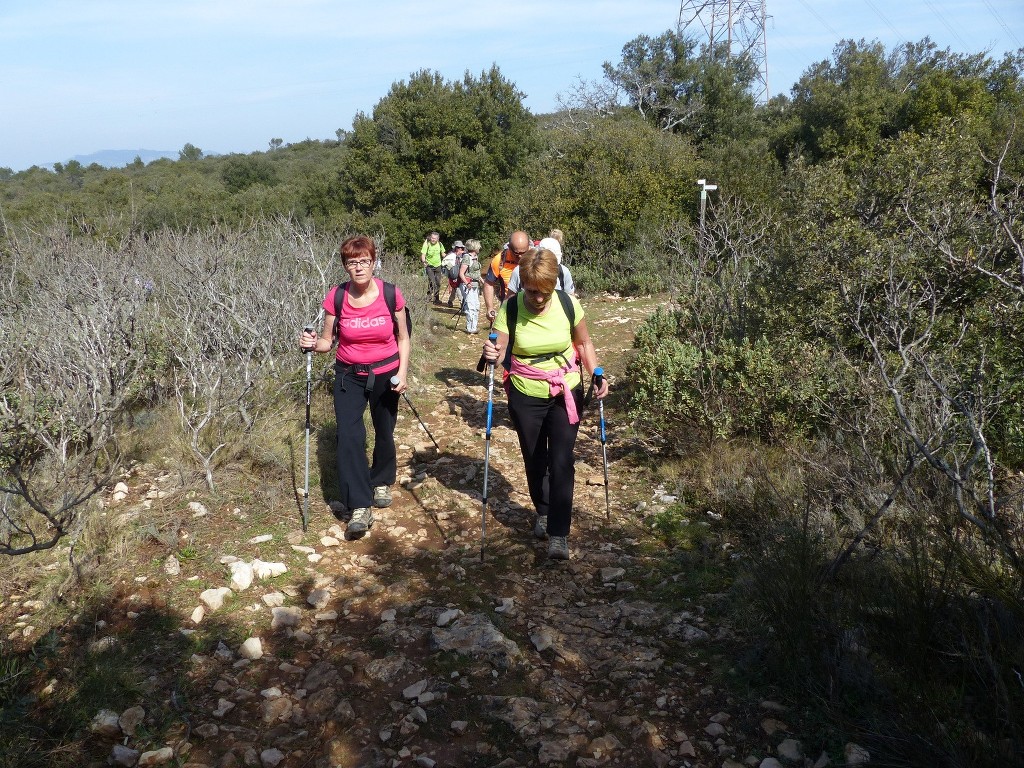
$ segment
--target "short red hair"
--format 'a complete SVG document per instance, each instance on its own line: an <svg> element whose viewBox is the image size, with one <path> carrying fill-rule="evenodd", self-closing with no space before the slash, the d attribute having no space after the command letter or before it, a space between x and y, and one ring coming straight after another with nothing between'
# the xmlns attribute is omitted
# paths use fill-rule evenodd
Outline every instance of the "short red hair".
<svg viewBox="0 0 1024 768"><path fill-rule="evenodd" d="M350 260L359 258L364 256L370 260L371 264L376 261L376 251L373 239L364 235L356 235L348 238L343 241L339 249L339 254L344 265Z"/></svg>

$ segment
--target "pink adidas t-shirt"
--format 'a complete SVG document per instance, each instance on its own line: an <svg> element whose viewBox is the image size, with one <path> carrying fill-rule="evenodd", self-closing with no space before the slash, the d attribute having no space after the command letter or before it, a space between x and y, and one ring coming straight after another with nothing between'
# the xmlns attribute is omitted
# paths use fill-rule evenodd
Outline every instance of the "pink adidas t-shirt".
<svg viewBox="0 0 1024 768"><path fill-rule="evenodd" d="M367 364L386 359L396 354L398 350L392 319L385 300L382 280L374 279L378 289L378 297L367 307L353 307L347 294L342 298L345 302L337 332L338 340L336 359L343 364ZM328 317L328 322L334 323L335 294L339 287L333 287L323 301L323 307ZM396 312L405 308L405 301L400 289L396 285ZM375 374L397 366L397 361L374 369Z"/></svg>

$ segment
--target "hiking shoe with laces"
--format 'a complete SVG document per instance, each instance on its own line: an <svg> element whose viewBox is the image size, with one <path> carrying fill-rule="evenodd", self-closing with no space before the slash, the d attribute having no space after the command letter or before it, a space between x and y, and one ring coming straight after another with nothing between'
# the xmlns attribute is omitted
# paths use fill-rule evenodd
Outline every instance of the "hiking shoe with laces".
<svg viewBox="0 0 1024 768"><path fill-rule="evenodd" d="M548 538L547 529L547 516L538 515L535 522L534 531L535 537L542 540Z"/></svg>
<svg viewBox="0 0 1024 768"><path fill-rule="evenodd" d="M392 504L392 498L389 486L383 485L381 486L373 487L373 502L374 506L379 508L388 507Z"/></svg>
<svg viewBox="0 0 1024 768"><path fill-rule="evenodd" d="M352 511L352 516L347 527L347 533L351 535L358 535L365 534L373 524L374 518L371 508L357 508Z"/></svg>
<svg viewBox="0 0 1024 768"><path fill-rule="evenodd" d="M551 536L548 549L548 558L558 560L568 560L570 555L566 536Z"/></svg>

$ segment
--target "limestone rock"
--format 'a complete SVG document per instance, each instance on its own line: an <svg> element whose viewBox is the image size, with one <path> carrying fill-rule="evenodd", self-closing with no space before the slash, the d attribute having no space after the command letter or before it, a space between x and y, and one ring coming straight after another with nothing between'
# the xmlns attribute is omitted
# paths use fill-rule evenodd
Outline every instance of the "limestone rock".
<svg viewBox="0 0 1024 768"><path fill-rule="evenodd" d="M776 747L776 752L782 760L793 763L801 762L803 759L803 751L801 743L797 740L791 738L787 738Z"/></svg>
<svg viewBox="0 0 1024 768"><path fill-rule="evenodd" d="M260 637L250 637L243 642L239 648L238 652L241 657L251 660L259 660L264 654Z"/></svg>
<svg viewBox="0 0 1024 768"><path fill-rule="evenodd" d="M163 748L142 753L139 758L137 765L141 768L148 766L157 766L169 763L174 757L174 750L170 747L163 747Z"/></svg>
<svg viewBox="0 0 1024 768"><path fill-rule="evenodd" d="M845 745L844 750L844 758L848 766L856 766L865 765L870 762L870 753L864 748L854 743L850 742Z"/></svg>
<svg viewBox="0 0 1024 768"><path fill-rule="evenodd" d="M283 627L290 627L297 626L301 620L301 613L298 608L288 607L274 607L272 610L272 629L279 629Z"/></svg>
<svg viewBox="0 0 1024 768"><path fill-rule="evenodd" d="M202 603L213 613L223 607L225 599L233 595L232 590L226 587L208 589L202 592L199 597Z"/></svg>
<svg viewBox="0 0 1024 768"><path fill-rule="evenodd" d="M143 707L139 706L134 706L124 711L119 717L118 722L121 730L125 735L134 736L138 727L142 722L145 716L145 711Z"/></svg>
<svg viewBox="0 0 1024 768"><path fill-rule="evenodd" d="M251 565L243 561L237 561L229 564L231 575L229 585L232 590L240 592L246 590L251 586L253 579L253 569Z"/></svg>
<svg viewBox="0 0 1024 768"><path fill-rule="evenodd" d="M119 715L115 712L105 709L99 711L93 718L90 724L90 732L105 738L116 739L121 737L121 729L119 723Z"/></svg>
<svg viewBox="0 0 1024 768"><path fill-rule="evenodd" d="M285 758L285 754L276 748L271 748L262 751L259 756L261 766L264 768L275 768L283 762Z"/></svg>
<svg viewBox="0 0 1024 768"><path fill-rule="evenodd" d="M512 662L522 658L522 653L516 644L504 635L483 614L471 614L459 618L449 629L435 627L431 632L430 643L432 650L450 650L465 655L486 657L500 667L505 668Z"/></svg>

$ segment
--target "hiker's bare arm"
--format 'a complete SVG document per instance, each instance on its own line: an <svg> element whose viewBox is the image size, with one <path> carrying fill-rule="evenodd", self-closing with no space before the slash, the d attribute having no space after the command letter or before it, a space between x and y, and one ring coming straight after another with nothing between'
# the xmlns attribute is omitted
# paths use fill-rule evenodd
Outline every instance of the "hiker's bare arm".
<svg viewBox="0 0 1024 768"><path fill-rule="evenodd" d="M494 284L485 280L483 288L483 293L487 316L488 318L493 320L497 312L495 305L495 291Z"/></svg>
<svg viewBox="0 0 1024 768"><path fill-rule="evenodd" d="M592 373L598 366L596 350L589 335L585 319L581 319L573 329L572 336L572 341L585 368ZM603 377L601 387L595 387L594 395L601 400L607 395L609 387L607 379Z"/></svg>
<svg viewBox="0 0 1024 768"><path fill-rule="evenodd" d="M406 315L407 309L396 310L396 320L398 328L398 335L397 342L399 350L399 367L397 375L400 380L399 384L392 389L400 394L408 389L407 379L408 365L411 352L411 341L409 336Z"/></svg>
<svg viewBox="0 0 1024 768"><path fill-rule="evenodd" d="M321 335L317 338L314 331L308 332L304 330L299 339L299 346L304 351L311 351L319 353L329 352L333 346L333 341L334 315L326 315Z"/></svg>

